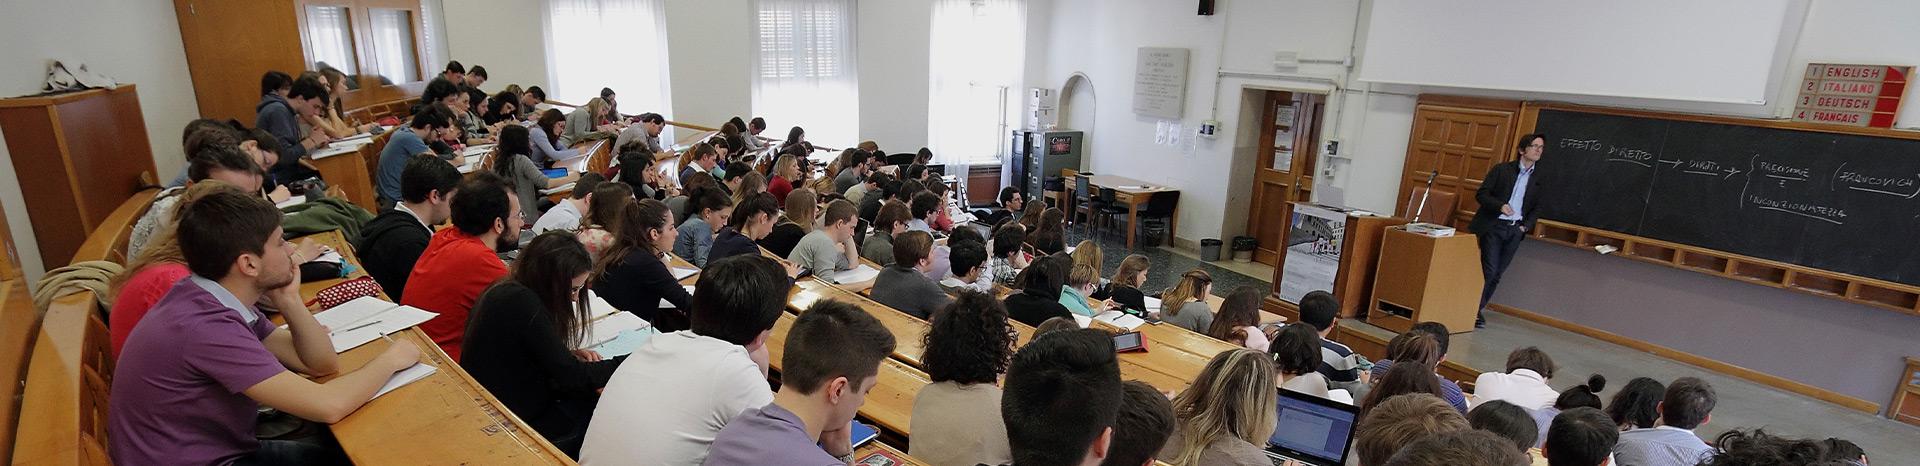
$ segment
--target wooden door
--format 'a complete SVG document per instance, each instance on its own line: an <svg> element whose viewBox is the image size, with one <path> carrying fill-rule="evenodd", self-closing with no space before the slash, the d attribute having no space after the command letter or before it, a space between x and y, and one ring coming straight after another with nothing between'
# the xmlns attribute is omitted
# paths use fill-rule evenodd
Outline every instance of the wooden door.
<svg viewBox="0 0 1920 466"><path fill-rule="evenodd" d="M1318 148L1318 130L1324 111L1325 95L1269 90L1263 104L1252 200L1249 213L1248 234L1259 242L1254 255L1255 261L1269 265L1277 265L1283 248L1283 224L1288 220L1288 202L1310 200Z"/></svg>
<svg viewBox="0 0 1920 466"><path fill-rule="evenodd" d="M294 76L306 68L293 0L175 0L174 4L200 114L204 118L239 120L250 125L254 122L254 108L260 99L260 78L268 70L279 70Z"/></svg>
<svg viewBox="0 0 1920 466"><path fill-rule="evenodd" d="M1396 216L1408 217L1409 198L1415 189L1426 184L1430 174L1434 172L1434 191L1456 193L1457 204L1451 217L1453 226L1464 229L1471 220L1478 206L1474 194L1491 165L1512 159L1521 102L1511 100L1422 95L1416 107L1401 183L1395 207Z"/></svg>

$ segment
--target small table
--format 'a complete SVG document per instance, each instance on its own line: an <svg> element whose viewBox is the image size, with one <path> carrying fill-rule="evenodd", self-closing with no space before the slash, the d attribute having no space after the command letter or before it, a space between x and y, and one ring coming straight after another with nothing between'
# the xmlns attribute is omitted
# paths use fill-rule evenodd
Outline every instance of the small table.
<svg viewBox="0 0 1920 466"><path fill-rule="evenodd" d="M1138 211L1144 205L1156 194L1161 193L1178 192L1176 189L1122 176L1108 175L1090 175L1087 180L1090 187L1114 189L1115 193L1114 202L1128 206L1128 215L1126 239L1126 247L1130 250L1135 247L1135 238L1137 229ZM1172 244L1172 238L1177 230L1178 208L1176 204L1174 211L1169 215L1167 239L1168 244Z"/></svg>

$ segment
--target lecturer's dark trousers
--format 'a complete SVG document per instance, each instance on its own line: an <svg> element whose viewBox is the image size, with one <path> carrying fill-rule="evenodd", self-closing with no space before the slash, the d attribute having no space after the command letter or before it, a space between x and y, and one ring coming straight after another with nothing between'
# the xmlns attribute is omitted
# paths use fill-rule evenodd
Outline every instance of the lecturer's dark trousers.
<svg viewBox="0 0 1920 466"><path fill-rule="evenodd" d="M1478 312L1483 312L1494 293L1502 275L1510 264L1521 242L1525 236L1525 231L1517 221L1498 220L1485 232L1478 235L1478 240L1484 280L1484 285ZM1477 323L1484 323L1484 315L1480 315L1476 318Z"/></svg>

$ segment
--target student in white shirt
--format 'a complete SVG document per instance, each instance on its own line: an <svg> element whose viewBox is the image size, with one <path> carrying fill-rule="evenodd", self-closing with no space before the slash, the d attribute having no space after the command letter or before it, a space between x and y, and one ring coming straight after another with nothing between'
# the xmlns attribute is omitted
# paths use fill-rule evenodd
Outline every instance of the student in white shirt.
<svg viewBox="0 0 1920 466"><path fill-rule="evenodd" d="M536 235L552 230L574 231L580 229L583 213L590 209L593 190L606 179L598 173L582 173L577 179L569 199L563 200L542 214L534 224L531 231Z"/></svg>
<svg viewBox="0 0 1920 466"><path fill-rule="evenodd" d="M987 255L983 245L974 243L953 244L949 258L951 266L950 276L939 282L943 287L958 289L967 289L987 293L993 293L993 280L986 271L984 265Z"/></svg>
<svg viewBox="0 0 1920 466"><path fill-rule="evenodd" d="M700 276L693 298L690 329L655 336L625 360L606 386L589 425L579 459L583 465L604 464L700 465L717 433L740 412L772 403L774 395L766 380L769 359L766 344L773 326L785 307L785 300L765 298L785 294L792 284L780 263L760 255L738 255L713 262Z"/></svg>
<svg viewBox="0 0 1920 466"><path fill-rule="evenodd" d="M1679 466L1694 465L1711 456L1714 451L1692 431L1710 421L1710 414L1717 402L1715 391L1706 381L1691 377L1683 377L1670 383L1658 409L1661 413L1662 425L1649 428L1632 429L1621 433L1613 451L1619 464L1638 466Z"/></svg>
<svg viewBox="0 0 1920 466"><path fill-rule="evenodd" d="M1271 342L1268 349L1275 362L1277 386L1291 391L1327 398L1329 393L1327 380L1317 370L1321 362L1321 347L1319 335L1310 324L1295 323L1283 327ZM1255 334L1254 339L1265 335Z"/></svg>
<svg viewBox="0 0 1920 466"><path fill-rule="evenodd" d="M1560 394L1547 384L1556 370L1556 365L1547 354L1536 347L1530 346L1513 350L1507 358L1505 373L1488 372L1482 374L1476 379L1475 394L1478 403L1496 400L1506 401L1529 410L1538 410L1552 407Z"/></svg>

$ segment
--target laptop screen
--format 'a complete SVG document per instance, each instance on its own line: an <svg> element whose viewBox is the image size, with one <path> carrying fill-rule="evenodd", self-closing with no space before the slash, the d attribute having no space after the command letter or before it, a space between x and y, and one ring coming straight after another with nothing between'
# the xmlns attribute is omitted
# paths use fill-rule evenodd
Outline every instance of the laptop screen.
<svg viewBox="0 0 1920 466"><path fill-rule="evenodd" d="M1269 440L1269 446L1282 451L1311 457L1333 465L1343 462L1356 421L1357 408L1346 404L1284 389L1279 389L1276 430Z"/></svg>

